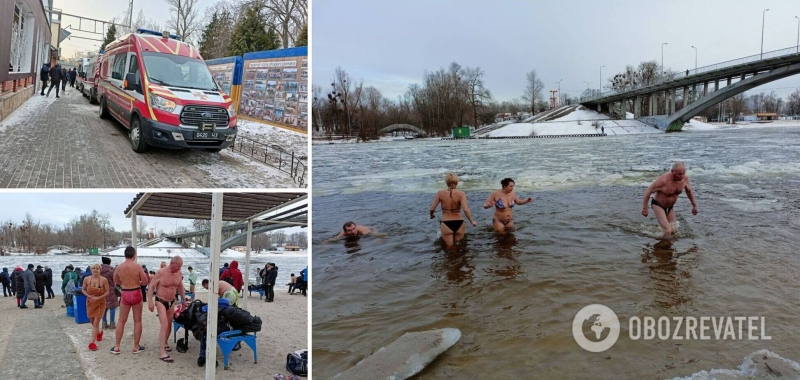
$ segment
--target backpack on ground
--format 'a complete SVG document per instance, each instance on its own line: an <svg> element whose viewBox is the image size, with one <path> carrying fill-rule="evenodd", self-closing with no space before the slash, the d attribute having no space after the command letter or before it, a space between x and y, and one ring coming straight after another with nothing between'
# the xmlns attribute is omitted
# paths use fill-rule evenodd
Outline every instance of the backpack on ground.
<svg viewBox="0 0 800 380"><path fill-rule="evenodd" d="M299 350L294 352L287 355L287 360L286 369L294 375L306 377L307 375L307 350Z"/></svg>

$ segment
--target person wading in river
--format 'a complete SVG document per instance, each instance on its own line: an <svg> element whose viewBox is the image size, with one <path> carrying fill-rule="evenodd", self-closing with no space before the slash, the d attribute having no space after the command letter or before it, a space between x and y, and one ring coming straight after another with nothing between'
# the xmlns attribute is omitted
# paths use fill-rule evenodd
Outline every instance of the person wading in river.
<svg viewBox="0 0 800 380"><path fill-rule="evenodd" d="M649 201L659 224L661 226L664 238L674 234L677 227L676 222L677 221L675 212L673 208L679 196L684 189L693 207L692 214L697 215L698 211L693 191L689 182L689 177L685 175L686 171L685 166L682 162L676 162L672 167L671 171L660 176L648 187L644 194L642 206L642 215L648 217L648 201ZM652 193L656 193L651 200L650 197Z"/></svg>

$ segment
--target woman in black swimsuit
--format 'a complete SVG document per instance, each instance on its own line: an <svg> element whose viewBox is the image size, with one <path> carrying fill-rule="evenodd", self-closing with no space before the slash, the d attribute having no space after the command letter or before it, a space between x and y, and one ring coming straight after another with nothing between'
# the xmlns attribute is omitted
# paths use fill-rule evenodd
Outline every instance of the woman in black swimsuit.
<svg viewBox="0 0 800 380"><path fill-rule="evenodd" d="M474 227L478 224L472 218L465 193L456 189L458 182L458 177L453 173L448 173L444 179L449 189L438 191L430 208L430 218L433 219L436 208L441 202L442 215L440 227L442 238L448 248L464 237L466 228L461 213L462 208L467 218Z"/></svg>

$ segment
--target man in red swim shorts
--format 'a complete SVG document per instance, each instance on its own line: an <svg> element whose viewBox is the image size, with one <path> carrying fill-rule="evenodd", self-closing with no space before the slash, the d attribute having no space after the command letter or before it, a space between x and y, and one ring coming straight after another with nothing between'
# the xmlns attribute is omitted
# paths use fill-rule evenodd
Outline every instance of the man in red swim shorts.
<svg viewBox="0 0 800 380"><path fill-rule="evenodd" d="M133 309L134 329L134 345L133 352L135 355L146 348L139 344L142 333L142 316L143 302L141 286L148 284L148 277L142 268L135 262L136 258L136 249L130 246L125 249L125 262L119 265L114 272L114 282L122 287L121 296L119 322L116 329L116 345L110 349L112 354L119 354L121 341L130 310Z"/></svg>

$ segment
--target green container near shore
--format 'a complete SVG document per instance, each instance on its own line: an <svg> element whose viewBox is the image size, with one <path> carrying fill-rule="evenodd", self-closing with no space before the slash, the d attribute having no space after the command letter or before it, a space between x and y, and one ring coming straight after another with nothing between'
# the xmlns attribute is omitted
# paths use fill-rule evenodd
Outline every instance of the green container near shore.
<svg viewBox="0 0 800 380"><path fill-rule="evenodd" d="M89 251L89 255L99 255L99 248L95 247L91 248L89 248L88 253Z"/></svg>
<svg viewBox="0 0 800 380"><path fill-rule="evenodd" d="M456 138L469 138L470 136L470 131L469 127L454 127L453 130L453 137Z"/></svg>

